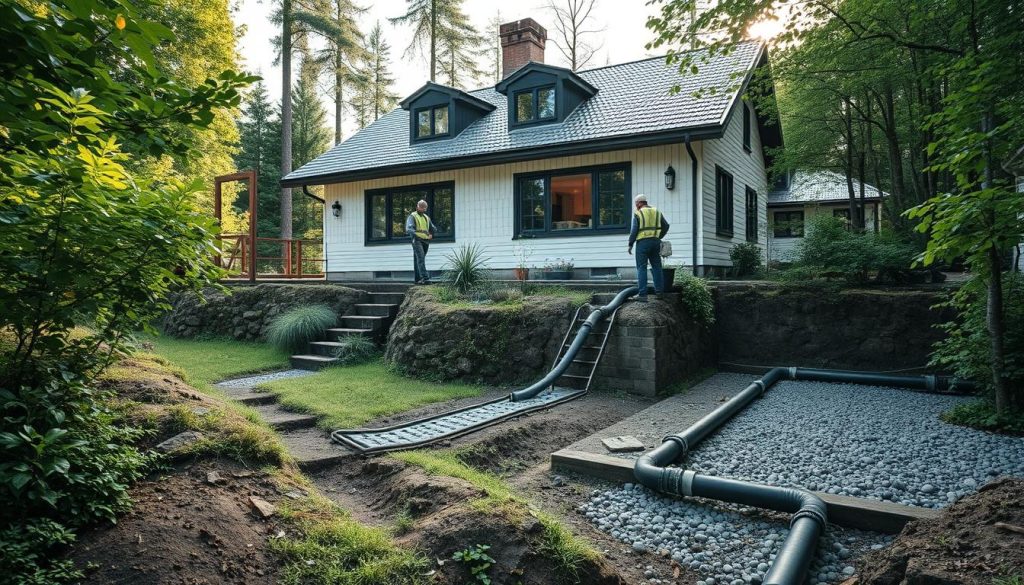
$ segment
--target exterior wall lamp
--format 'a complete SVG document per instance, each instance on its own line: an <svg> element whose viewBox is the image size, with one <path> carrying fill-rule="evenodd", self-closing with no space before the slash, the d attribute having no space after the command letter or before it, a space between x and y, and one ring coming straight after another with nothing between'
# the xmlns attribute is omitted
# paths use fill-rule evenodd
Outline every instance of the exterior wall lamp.
<svg viewBox="0 0 1024 585"><path fill-rule="evenodd" d="M675 187L676 177L676 173L673 167L670 165L667 169L664 174L665 182L665 186L667 190L673 190Z"/></svg>
<svg viewBox="0 0 1024 585"><path fill-rule="evenodd" d="M340 202L336 200L331 206L332 212L334 217L339 218L341 217L342 209Z"/></svg>

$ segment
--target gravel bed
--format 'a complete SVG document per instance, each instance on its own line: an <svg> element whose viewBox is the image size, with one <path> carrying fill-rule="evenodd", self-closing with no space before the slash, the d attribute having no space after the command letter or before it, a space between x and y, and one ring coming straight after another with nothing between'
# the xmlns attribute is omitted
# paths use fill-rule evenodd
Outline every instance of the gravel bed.
<svg viewBox="0 0 1024 585"><path fill-rule="evenodd" d="M687 458L687 467L706 474L730 478L934 508L943 507L999 475L1024 475L1024 438L1003 436L943 423L937 415L970 398L919 393L904 390L857 385L794 381L780 382L698 446Z"/></svg>
<svg viewBox="0 0 1024 585"><path fill-rule="evenodd" d="M228 380L217 383L216 386L227 388L252 388L261 384L278 380L307 376L316 373L312 371L296 369L292 369L282 371Z"/></svg>
<svg viewBox="0 0 1024 585"><path fill-rule="evenodd" d="M716 503L694 498L683 500L663 497L639 485L625 484L624 488L593 492L589 501L578 508L597 527L640 552L650 552L666 556L697 573L700 578L696 585L744 585L761 583L789 530L787 516L730 504ZM808 584L839 583L855 573L854 559L868 551L882 548L892 541L892 536L830 526L819 542L817 555L808 573ZM659 579L651 578L653 584Z"/></svg>

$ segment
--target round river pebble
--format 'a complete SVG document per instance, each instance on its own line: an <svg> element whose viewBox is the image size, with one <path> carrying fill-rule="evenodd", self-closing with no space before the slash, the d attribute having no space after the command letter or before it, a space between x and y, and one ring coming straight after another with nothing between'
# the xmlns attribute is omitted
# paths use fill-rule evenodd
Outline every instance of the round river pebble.
<svg viewBox="0 0 1024 585"><path fill-rule="evenodd" d="M755 585L761 583L789 530L785 515L772 517L751 508L696 499L674 499L661 496L641 486L626 483L625 488L593 492L588 502L580 506L579 511L602 530L638 552L649 552L669 557L698 575L697 585ZM832 526L819 541L817 555L809 571L808 584L840 583L854 573L853 559L870 550L882 548L892 541L890 536Z"/></svg>
<svg viewBox="0 0 1024 585"><path fill-rule="evenodd" d="M685 466L701 473L734 479L933 508L943 507L1000 475L1024 475L1024 438L997 435L941 422L937 415L971 398L920 393L891 388L799 381L781 381L689 453Z"/></svg>

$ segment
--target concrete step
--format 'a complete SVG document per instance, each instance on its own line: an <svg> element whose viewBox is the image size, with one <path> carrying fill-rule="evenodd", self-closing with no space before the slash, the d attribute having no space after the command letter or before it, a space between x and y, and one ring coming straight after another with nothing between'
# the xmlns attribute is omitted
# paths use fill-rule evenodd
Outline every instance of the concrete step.
<svg viewBox="0 0 1024 585"><path fill-rule="evenodd" d="M400 305L404 302L405 294L404 292L373 292L369 294L369 302L376 304L391 304Z"/></svg>
<svg viewBox="0 0 1024 585"><path fill-rule="evenodd" d="M309 347L313 355L316 355L330 357L335 357L338 351L344 348L347 344L343 341L318 341L309 343Z"/></svg>
<svg viewBox="0 0 1024 585"><path fill-rule="evenodd" d="M395 304L373 303L360 303L353 306L355 316L378 316L392 318L398 314L399 305Z"/></svg>
<svg viewBox="0 0 1024 585"><path fill-rule="evenodd" d="M276 404L256 407L255 409L263 419L267 423L277 431L292 430L313 427L316 425L317 417L312 415L296 413L288 411Z"/></svg>
<svg viewBox="0 0 1024 585"><path fill-rule="evenodd" d="M356 456L353 452L345 447L332 442L329 431L314 427L295 429L281 433L282 440L289 452L294 458L300 469L305 472L313 472L341 464L346 460Z"/></svg>
<svg viewBox="0 0 1024 585"><path fill-rule="evenodd" d="M294 355L290 357L290 361L293 368L313 371L322 369L338 362L338 359L331 356L304 354L306 355Z"/></svg>
<svg viewBox="0 0 1024 585"><path fill-rule="evenodd" d="M363 315L345 315L340 318L341 323L345 328L362 329L368 329L376 331L385 327L386 323L387 317Z"/></svg>
<svg viewBox="0 0 1024 585"><path fill-rule="evenodd" d="M325 333L328 339L332 341L338 341L350 336L354 336L373 337L375 333L373 329L355 328L332 328L326 330Z"/></svg>
<svg viewBox="0 0 1024 585"><path fill-rule="evenodd" d="M274 394L267 392L261 393L253 393L250 395L233 398L238 402L247 406L256 406L276 403L277 398Z"/></svg>

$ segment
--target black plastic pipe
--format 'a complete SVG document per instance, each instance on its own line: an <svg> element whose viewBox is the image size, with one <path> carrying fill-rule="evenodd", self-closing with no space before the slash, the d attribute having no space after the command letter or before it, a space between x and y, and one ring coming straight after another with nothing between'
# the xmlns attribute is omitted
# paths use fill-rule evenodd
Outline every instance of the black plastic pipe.
<svg viewBox="0 0 1024 585"><path fill-rule="evenodd" d="M667 436L660 446L638 458L634 466L634 475L638 482L656 491L679 496L695 496L791 513L790 531L763 581L764 585L791 585L803 583L817 545L817 540L827 523L827 508L822 500L808 491L792 488L784 488L701 475L693 471L668 466L680 460L699 443L779 381L785 379L892 386L937 392L952 388L963 389L974 386L970 382L938 376L898 376L880 373L843 371L790 367L770 369L762 378L751 383L748 387L680 433Z"/></svg>
<svg viewBox="0 0 1024 585"><path fill-rule="evenodd" d="M595 309L582 324L574 340L562 358L545 377L526 388L510 393L510 401L516 402L533 398L549 387L567 370L586 341L594 325L609 316L630 297L638 293L638 287L632 286L620 291L609 304Z"/></svg>

